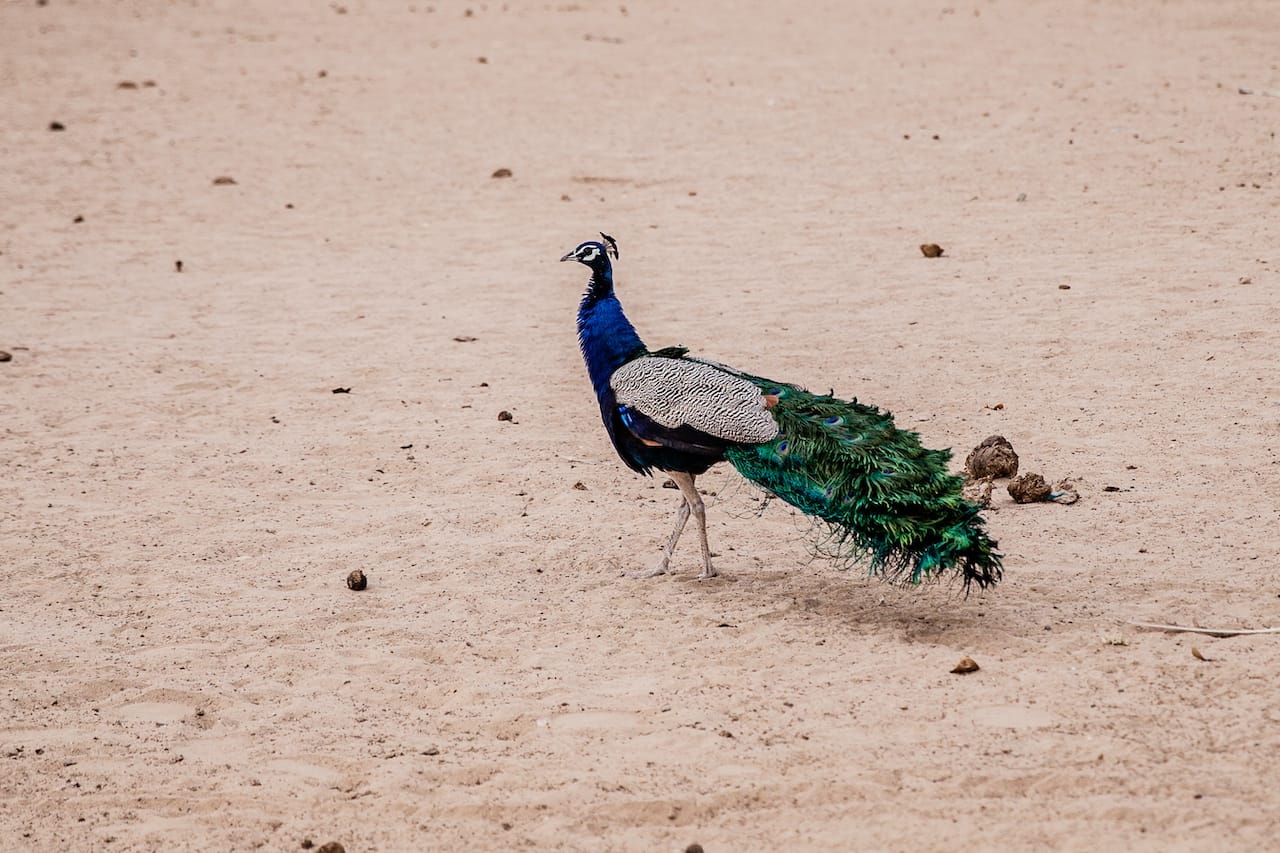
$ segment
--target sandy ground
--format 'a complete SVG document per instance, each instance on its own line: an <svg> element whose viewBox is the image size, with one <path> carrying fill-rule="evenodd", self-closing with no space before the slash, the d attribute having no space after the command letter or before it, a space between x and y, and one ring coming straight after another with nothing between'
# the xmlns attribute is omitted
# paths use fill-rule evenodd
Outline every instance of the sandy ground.
<svg viewBox="0 0 1280 853"><path fill-rule="evenodd" d="M1222 638L1140 631L1125 620L1250 627L1280 624L1280 295L1280 9L1272 2L833 2L785 11L780 3L157 2L11 0L0 5L0 351L0 590L0 838L28 850L291 850L335 840L350 850L824 850L1259 850L1280 838L1280 635ZM756 372L881 404L932 445L965 450L992 432L1009 436L1028 470L1080 479L1078 504L1015 506L999 491L988 523L1007 554L1005 583L966 600L954 587L897 590L807 559L804 525L778 506L756 518L756 494L726 469L705 478L721 580L696 583L697 549L684 542L673 577L624 581L618 572L652 563L677 494L625 470L608 447L576 349L572 320L584 273L556 259L603 228L621 241L620 295L651 346L677 343ZM371 578L362 594L343 584L354 567ZM964 655L982 670L949 674Z"/></svg>

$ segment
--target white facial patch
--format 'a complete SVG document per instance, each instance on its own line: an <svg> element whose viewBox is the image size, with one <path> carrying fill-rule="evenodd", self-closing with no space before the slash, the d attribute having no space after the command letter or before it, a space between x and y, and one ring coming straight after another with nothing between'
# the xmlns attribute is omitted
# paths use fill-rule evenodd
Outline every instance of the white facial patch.
<svg viewBox="0 0 1280 853"><path fill-rule="evenodd" d="M594 247L589 247L578 256L579 260L586 262L591 262L595 260L598 255L598 250Z"/></svg>

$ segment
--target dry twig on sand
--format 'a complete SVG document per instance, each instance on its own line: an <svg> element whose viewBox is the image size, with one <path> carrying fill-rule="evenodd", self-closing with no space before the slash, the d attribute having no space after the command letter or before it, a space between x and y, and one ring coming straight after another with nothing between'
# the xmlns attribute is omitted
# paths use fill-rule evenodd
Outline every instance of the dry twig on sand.
<svg viewBox="0 0 1280 853"><path fill-rule="evenodd" d="M1274 628L1244 629L1217 629L1156 623L1129 622L1127 624L1140 628L1152 630L1159 630L1172 633L1185 632L1202 634L1222 638L1246 635L1273 634L1280 634L1280 627Z"/></svg>

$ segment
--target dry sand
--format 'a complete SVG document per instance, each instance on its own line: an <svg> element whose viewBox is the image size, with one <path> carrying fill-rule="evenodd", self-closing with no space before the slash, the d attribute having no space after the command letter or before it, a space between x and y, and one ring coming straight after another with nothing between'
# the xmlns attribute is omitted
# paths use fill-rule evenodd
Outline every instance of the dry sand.
<svg viewBox="0 0 1280 853"><path fill-rule="evenodd" d="M337 839L349 850L709 850L1274 850L1280 833L1280 635L1213 639L1136 630L1126 620L1251 627L1280 624L1280 398L1276 339L1280 306L1280 14L1272 1L1012 2L717 3L137 2L11 0L0 5L0 347L14 356L0 367L0 838L28 850L292 850ZM556 259L603 228L621 241L620 295L651 346L679 343L758 373L872 401L959 457L989 433L1008 435L1029 471L1080 478L1079 504L1015 506L1000 488L988 522L1007 554L1005 583L966 600L951 586L899 590L807 559L803 525L777 505L757 519L755 494L724 469L705 478L721 580L696 583L697 548L685 541L673 576L633 582L617 574L653 562L677 498L613 458L577 355L572 322L584 272ZM354 567L371 578L361 594L343 584ZM948 673L966 655L981 671Z"/></svg>

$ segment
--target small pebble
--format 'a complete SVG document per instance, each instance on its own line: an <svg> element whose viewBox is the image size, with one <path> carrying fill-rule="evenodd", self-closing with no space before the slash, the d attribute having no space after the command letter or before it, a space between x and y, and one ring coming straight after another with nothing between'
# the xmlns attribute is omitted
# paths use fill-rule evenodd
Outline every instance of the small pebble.
<svg viewBox="0 0 1280 853"><path fill-rule="evenodd" d="M65 126L63 123L56 121L52 121L49 125L48 130L56 132L65 131Z"/></svg>
<svg viewBox="0 0 1280 853"><path fill-rule="evenodd" d="M966 657L961 659L951 671L953 674L967 674L980 670L979 666L972 658Z"/></svg>
<svg viewBox="0 0 1280 853"><path fill-rule="evenodd" d="M0 351L0 363L7 362L11 361L13 358L12 354L6 351Z"/></svg>
<svg viewBox="0 0 1280 853"><path fill-rule="evenodd" d="M942 256L945 250L937 244L929 243L919 245L920 250L926 258L937 258Z"/></svg>
<svg viewBox="0 0 1280 853"><path fill-rule="evenodd" d="M237 181L232 177L223 175L216 177L212 180L213 185L236 185Z"/></svg>
<svg viewBox="0 0 1280 853"><path fill-rule="evenodd" d="M698 843L690 843L685 849L684 853L704 853L703 847Z"/></svg>
<svg viewBox="0 0 1280 853"><path fill-rule="evenodd" d="M498 413L497 418L500 421L509 422L513 422L513 416L511 412L506 410L503 410Z"/></svg>
<svg viewBox="0 0 1280 853"><path fill-rule="evenodd" d="M492 173L491 177L496 179L511 178L513 175L512 170L505 168L499 168Z"/></svg>
<svg viewBox="0 0 1280 853"><path fill-rule="evenodd" d="M347 586L354 591L362 591L366 589L368 583L367 578L361 570L357 569L349 573L346 580Z"/></svg>

